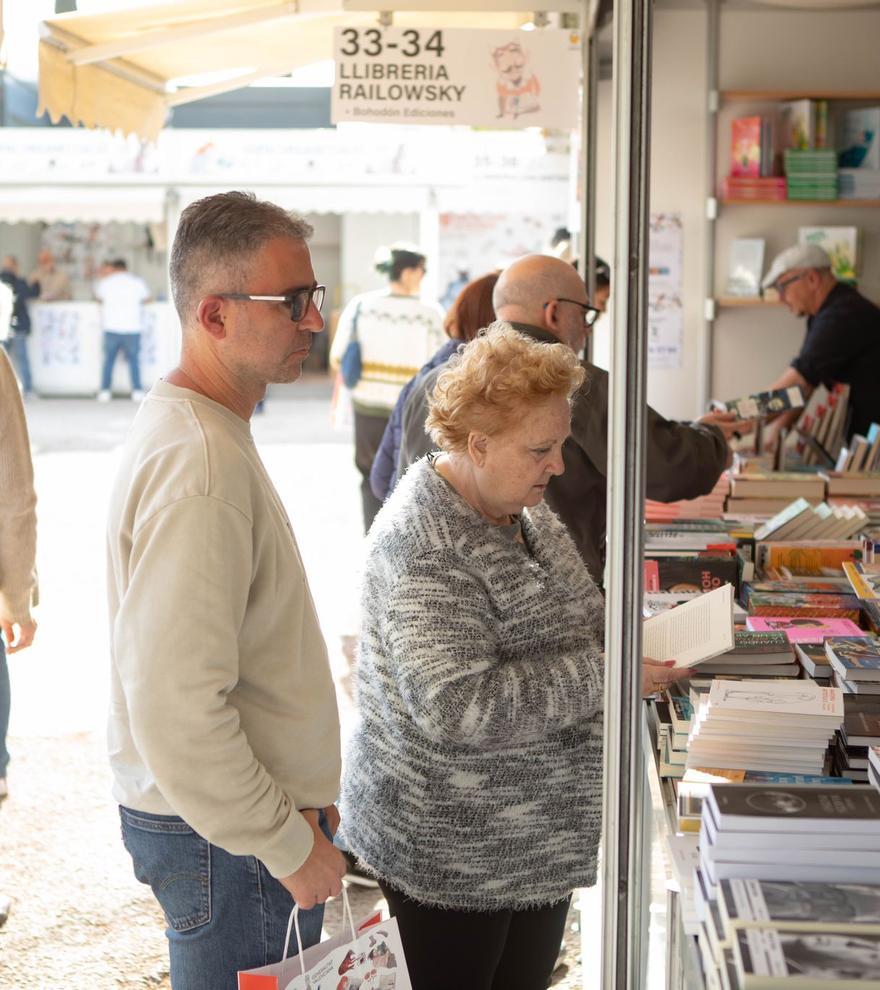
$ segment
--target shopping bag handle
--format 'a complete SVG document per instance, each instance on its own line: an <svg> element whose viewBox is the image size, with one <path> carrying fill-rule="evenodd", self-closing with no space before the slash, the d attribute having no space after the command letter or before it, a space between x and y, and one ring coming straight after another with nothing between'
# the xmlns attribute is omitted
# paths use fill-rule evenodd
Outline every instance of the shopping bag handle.
<svg viewBox="0 0 880 990"><path fill-rule="evenodd" d="M290 914L285 939L282 957L282 968L286 961L292 929L295 929L299 954L302 960L303 947L298 919L299 905L295 904ZM357 937L346 886L343 882L341 893L343 904L343 921L348 920L352 941L355 941ZM311 988L311 981L309 975L306 971L303 959L302 964L302 973L305 977L307 987Z"/></svg>

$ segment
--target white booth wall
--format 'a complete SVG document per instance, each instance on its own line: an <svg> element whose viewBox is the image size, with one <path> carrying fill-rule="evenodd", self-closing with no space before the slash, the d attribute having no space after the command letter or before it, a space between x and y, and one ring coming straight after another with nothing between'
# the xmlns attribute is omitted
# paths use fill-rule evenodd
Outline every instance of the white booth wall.
<svg viewBox="0 0 880 990"><path fill-rule="evenodd" d="M706 11L660 7L655 12L652 120L651 211L676 212L682 215L684 325L681 368L648 370L648 402L666 416L691 419L703 411L700 406L704 339L706 166ZM812 90L816 93L880 89L880 10L825 12L721 8L720 88L744 90ZM712 333L713 353L710 394L725 400L763 388L779 375L800 347L806 325L782 307L720 310ZM763 237L766 241L765 271L773 255L796 241L799 225L857 225L861 235L860 290L880 303L880 208L770 205L721 207L717 224L716 295L721 295L726 275L729 240L733 237ZM612 122L612 86L609 79L599 86L596 251L611 263L613 168ZM604 368L608 366L610 320L602 319L594 336L594 360ZM720 176L727 170L726 116L722 116L718 143Z"/></svg>

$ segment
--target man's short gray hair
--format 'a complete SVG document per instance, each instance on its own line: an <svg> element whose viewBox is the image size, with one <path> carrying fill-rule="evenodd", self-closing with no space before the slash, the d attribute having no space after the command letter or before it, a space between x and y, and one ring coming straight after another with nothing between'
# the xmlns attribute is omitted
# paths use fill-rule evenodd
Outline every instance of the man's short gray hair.
<svg viewBox="0 0 880 990"><path fill-rule="evenodd" d="M252 192L232 191L206 197L190 204L182 213L172 247L170 263L170 278L172 295L182 326L192 319L199 299L212 292L233 292L248 291L245 282L250 273L250 262L269 240L280 238L307 241L314 229L307 221L275 204L257 199Z"/></svg>

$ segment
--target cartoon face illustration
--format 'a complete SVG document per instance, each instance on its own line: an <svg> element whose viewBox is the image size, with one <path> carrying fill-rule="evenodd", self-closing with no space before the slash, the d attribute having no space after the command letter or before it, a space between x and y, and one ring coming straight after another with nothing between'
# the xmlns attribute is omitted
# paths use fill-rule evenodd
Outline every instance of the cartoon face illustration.
<svg viewBox="0 0 880 990"><path fill-rule="evenodd" d="M498 117L508 116L515 118L522 114L535 112L541 109L539 103L540 85L538 79L527 67L528 59L527 53L519 41L511 41L506 45L495 48L491 53L493 63L497 76L496 88L499 108Z"/></svg>

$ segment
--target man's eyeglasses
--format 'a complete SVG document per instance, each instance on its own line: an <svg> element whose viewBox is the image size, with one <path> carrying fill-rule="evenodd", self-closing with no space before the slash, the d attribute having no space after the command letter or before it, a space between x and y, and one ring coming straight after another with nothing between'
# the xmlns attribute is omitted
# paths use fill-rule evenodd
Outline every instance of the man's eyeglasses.
<svg viewBox="0 0 880 990"><path fill-rule="evenodd" d="M793 275L786 279L782 280L777 280L774 286L781 297L783 295L787 287L804 277L808 273L804 272L800 272L800 273Z"/></svg>
<svg viewBox="0 0 880 990"><path fill-rule="evenodd" d="M563 302L572 304L579 307L583 310L584 324L589 327L593 326L601 314L600 310L588 304L575 300L560 297L554 300L550 300L544 304L544 309L552 302Z"/></svg>
<svg viewBox="0 0 880 990"><path fill-rule="evenodd" d="M220 298L247 301L262 301L283 303L290 307L290 319L294 322L300 322L307 314L310 305L313 301L316 307L320 312L325 297L326 289L325 285L314 285L314 286L293 290L283 295L264 295L240 293L219 293L213 294Z"/></svg>

